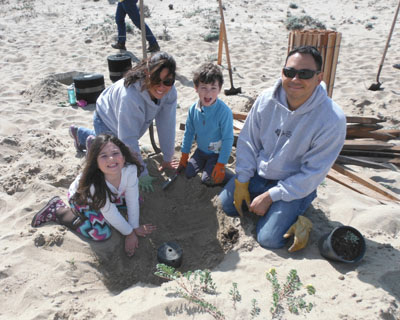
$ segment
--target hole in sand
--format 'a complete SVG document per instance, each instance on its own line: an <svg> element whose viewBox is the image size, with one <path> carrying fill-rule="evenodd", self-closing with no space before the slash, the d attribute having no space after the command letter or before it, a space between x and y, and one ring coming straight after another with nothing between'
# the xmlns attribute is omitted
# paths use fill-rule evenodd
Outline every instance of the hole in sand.
<svg viewBox="0 0 400 320"><path fill-rule="evenodd" d="M161 159L157 156L149 161L148 168L151 174L159 178L153 183L154 193L140 193L144 198L144 202L140 209L141 213L140 223L151 223L157 226L157 230L145 238L139 238L139 247L132 258L128 258L124 252L124 239L114 230L112 237L103 243L91 243L97 259L96 268L102 273L104 283L111 292L119 292L139 282L148 284L159 285L164 281L154 275L157 263L157 250L162 243L172 241L178 244L183 250L182 264L177 270L183 272L200 269L212 269L222 262L226 253L239 239L239 232L232 224L232 218L227 217L217 205L217 196L222 189L221 187L208 187L201 184L199 176L189 180L180 175L168 189L162 191L162 185L166 178L161 176L156 171Z"/></svg>

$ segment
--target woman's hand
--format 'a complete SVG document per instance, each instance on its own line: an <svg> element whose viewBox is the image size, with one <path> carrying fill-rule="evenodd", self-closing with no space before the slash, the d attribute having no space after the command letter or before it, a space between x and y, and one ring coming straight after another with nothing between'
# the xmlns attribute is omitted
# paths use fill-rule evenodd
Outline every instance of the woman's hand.
<svg viewBox="0 0 400 320"><path fill-rule="evenodd" d="M157 229L156 226L155 226L151 224L144 224L146 225L141 225L141 226L135 229L134 230L135 234L138 236L144 237L149 234L150 234Z"/></svg>
<svg viewBox="0 0 400 320"><path fill-rule="evenodd" d="M138 238L135 232L135 230L133 230L130 234L125 237L125 251L128 256L128 257L132 257L134 255L135 251L138 247L138 242L139 244Z"/></svg>
<svg viewBox="0 0 400 320"><path fill-rule="evenodd" d="M160 167L159 166L159 171L162 171L166 169L171 169L176 170L178 168L179 162L177 159L174 159L170 162L163 161Z"/></svg>

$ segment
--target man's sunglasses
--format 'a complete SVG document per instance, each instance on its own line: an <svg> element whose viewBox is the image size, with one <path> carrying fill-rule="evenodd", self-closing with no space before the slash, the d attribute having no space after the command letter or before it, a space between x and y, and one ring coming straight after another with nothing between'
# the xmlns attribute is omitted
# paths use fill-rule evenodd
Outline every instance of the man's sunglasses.
<svg viewBox="0 0 400 320"><path fill-rule="evenodd" d="M286 77L290 78L294 78L297 74L299 79L303 79L305 80L310 79L316 74L318 74L322 72L320 71L316 71L308 69L302 69L298 70L294 68L289 67L285 67L284 69L283 67L283 73Z"/></svg>
<svg viewBox="0 0 400 320"><path fill-rule="evenodd" d="M175 81L175 77L171 78L170 78L163 80L161 80L161 79L154 84L157 85L158 85L162 83L164 86L168 86L169 87L174 85Z"/></svg>

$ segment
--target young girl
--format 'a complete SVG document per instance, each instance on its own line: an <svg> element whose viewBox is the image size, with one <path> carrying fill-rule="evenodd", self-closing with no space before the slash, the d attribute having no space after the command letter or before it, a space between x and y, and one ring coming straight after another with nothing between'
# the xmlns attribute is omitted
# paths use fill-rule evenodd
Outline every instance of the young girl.
<svg viewBox="0 0 400 320"><path fill-rule="evenodd" d="M111 235L111 229L109 224L125 236L125 250L128 256L132 256L138 246L138 236L145 236L157 228L151 224L139 225L139 209L138 176L142 170L142 167L137 159L133 157L127 146L115 137L107 134L103 134L96 137L93 141L87 156L86 164L82 172L71 185L68 193L69 207L57 196L51 199L44 208L39 211L33 218L31 225L36 227L50 221L62 224L86 237L96 241L107 240ZM127 207L128 221L123 217L119 210Z"/></svg>

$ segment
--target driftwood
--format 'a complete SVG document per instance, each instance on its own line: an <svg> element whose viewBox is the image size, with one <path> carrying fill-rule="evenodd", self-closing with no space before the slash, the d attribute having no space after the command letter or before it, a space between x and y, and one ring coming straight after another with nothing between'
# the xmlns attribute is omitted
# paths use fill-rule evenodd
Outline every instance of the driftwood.
<svg viewBox="0 0 400 320"><path fill-rule="evenodd" d="M372 197L378 200L393 201L400 202L399 196L371 179L362 177L360 175L353 173L349 170L337 164L334 164L328 174L328 178L329 178L355 191Z"/></svg>

